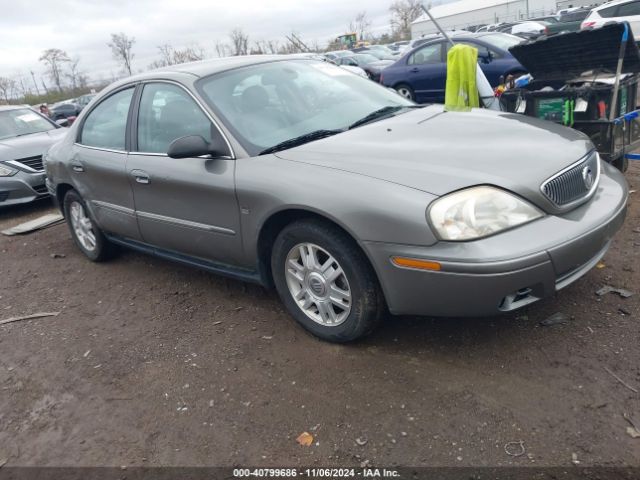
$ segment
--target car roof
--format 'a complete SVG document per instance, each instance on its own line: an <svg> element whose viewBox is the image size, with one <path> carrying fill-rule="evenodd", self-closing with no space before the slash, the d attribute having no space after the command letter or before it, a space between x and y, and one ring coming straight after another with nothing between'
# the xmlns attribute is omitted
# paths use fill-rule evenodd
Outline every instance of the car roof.
<svg viewBox="0 0 640 480"><path fill-rule="evenodd" d="M237 68L275 61L291 59L289 55L247 55L243 56L236 56L211 59L169 66L143 73L129 78L131 80L143 79L147 77L155 77L159 73L165 73L169 72L180 73L184 73L200 77Z"/></svg>
<svg viewBox="0 0 640 480"><path fill-rule="evenodd" d="M127 77L111 84L100 94L107 94L120 87L142 81L161 79L178 80L189 76L193 80L210 75L248 66L269 63L279 61L321 61L310 58L293 58L288 55L246 55L244 56L224 57L168 66Z"/></svg>
<svg viewBox="0 0 640 480"><path fill-rule="evenodd" d="M613 0L592 9L592 11L598 11L604 9L608 7L614 6L631 2L632 0Z"/></svg>

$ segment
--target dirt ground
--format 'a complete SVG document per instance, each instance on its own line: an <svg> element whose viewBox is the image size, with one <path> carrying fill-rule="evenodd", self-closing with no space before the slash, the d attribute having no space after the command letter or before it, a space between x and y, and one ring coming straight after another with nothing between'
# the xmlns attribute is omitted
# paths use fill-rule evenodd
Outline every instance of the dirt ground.
<svg viewBox="0 0 640 480"><path fill-rule="evenodd" d="M640 426L640 393L640 363L640 192L632 194L627 220L600 269L595 269L553 298L507 316L485 319L389 318L374 335L358 343L339 347L310 337L289 318L273 292L126 250L109 263L92 264L73 246L65 224L22 237L0 236L0 319L43 311L60 311L59 316L0 325L0 457L8 460L6 465L87 466L99 465L334 466L382 465L441 466L572 466L572 459L583 465L640 466L640 440L627 433L626 413ZM0 230L51 210L51 203L0 211ZM599 297L594 292L607 283L637 293L626 300L612 293ZM570 316L569 323L543 327L540 322L558 311ZM640 189L640 165L635 164L626 175L633 189ZM525 455L511 456L505 450L506 443L524 441ZM314 436L313 446L299 446L295 438L305 430ZM518 453L519 445L509 444L510 453Z"/></svg>

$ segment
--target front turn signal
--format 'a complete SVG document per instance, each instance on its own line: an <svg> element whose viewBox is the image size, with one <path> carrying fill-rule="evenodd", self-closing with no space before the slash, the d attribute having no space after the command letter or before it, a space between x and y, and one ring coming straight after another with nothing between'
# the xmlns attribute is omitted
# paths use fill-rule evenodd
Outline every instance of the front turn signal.
<svg viewBox="0 0 640 480"><path fill-rule="evenodd" d="M417 269L423 270L440 271L441 269L441 264L438 262L411 258L395 256L391 258L393 264L401 267Z"/></svg>

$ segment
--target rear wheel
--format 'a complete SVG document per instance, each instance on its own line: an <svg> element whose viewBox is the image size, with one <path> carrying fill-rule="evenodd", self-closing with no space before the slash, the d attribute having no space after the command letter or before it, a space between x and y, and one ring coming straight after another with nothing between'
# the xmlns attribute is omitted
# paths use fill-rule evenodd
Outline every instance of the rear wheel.
<svg viewBox="0 0 640 480"><path fill-rule="evenodd" d="M63 201L63 209L67 223L74 241L78 247L90 260L98 262L104 260L109 257L112 252L113 246L108 241L97 225L90 217L84 201L75 190L69 190L66 194Z"/></svg>
<svg viewBox="0 0 640 480"><path fill-rule="evenodd" d="M307 220L296 222L286 227L278 236L274 244L272 256L272 270L277 291L290 314L306 329L322 339L334 342L349 342L370 333L380 321L384 312L384 301L374 272L366 257L352 239L335 227L322 221Z"/></svg>
<svg viewBox="0 0 640 480"><path fill-rule="evenodd" d="M396 91L402 96L407 99L413 101L415 101L415 96L413 90L408 85L402 84L395 87Z"/></svg>

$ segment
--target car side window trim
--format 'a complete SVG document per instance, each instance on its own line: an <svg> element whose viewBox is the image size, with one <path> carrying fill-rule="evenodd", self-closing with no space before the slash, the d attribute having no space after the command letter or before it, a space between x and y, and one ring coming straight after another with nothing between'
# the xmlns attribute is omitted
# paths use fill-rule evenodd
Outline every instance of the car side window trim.
<svg viewBox="0 0 640 480"><path fill-rule="evenodd" d="M135 99L138 87L138 83L132 83L123 86L111 92L91 108L88 113L84 115L77 131L74 145L89 149L117 153L128 153L129 146L128 139L132 110L133 103ZM81 143L82 132L86 121L96 108L115 95L123 91L131 88L135 88L127 115L127 124L125 128L125 150L113 149L88 145Z"/></svg>
<svg viewBox="0 0 640 480"><path fill-rule="evenodd" d="M142 97L142 92L145 85L152 84L163 83L173 85L178 87L185 91L211 123L225 143L231 155L222 155L216 158L236 160L236 158L234 150L225 132L220 128L219 124L203 105L201 101L187 88L179 82L163 79L151 79L140 82L139 89L134 98L135 105L132 111L132 121L129 130L131 137L131 142L129 150L130 155L167 157L167 153L149 152L145 152L137 151L138 145L137 135L139 115L139 110Z"/></svg>

